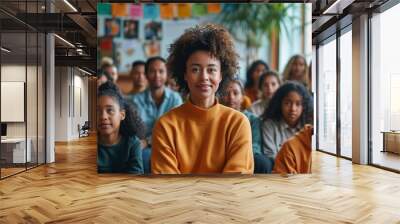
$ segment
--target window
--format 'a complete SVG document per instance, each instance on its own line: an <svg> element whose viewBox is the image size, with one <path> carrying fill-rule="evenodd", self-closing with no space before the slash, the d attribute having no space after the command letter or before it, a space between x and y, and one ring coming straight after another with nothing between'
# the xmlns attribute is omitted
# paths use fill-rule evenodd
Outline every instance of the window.
<svg viewBox="0 0 400 224"><path fill-rule="evenodd" d="M45 71L45 60L46 56L45 47L46 41L45 34L37 30L29 28L23 23L18 21L3 12L0 12L1 21L0 36L0 66L1 98L0 110L3 115L0 122L2 126L2 138L0 146L0 179L10 176L45 163ZM39 13L44 2L42 1L29 2L23 1L7 1L1 6L18 6L21 11L20 14L22 16L26 13ZM16 101L4 100L5 96L14 95ZM14 110L10 110L11 106L18 109Z"/></svg>
<svg viewBox="0 0 400 224"><path fill-rule="evenodd" d="M371 20L371 24L372 34L371 38L372 44L371 53L371 97L370 101L371 107L370 115L372 124L370 125L371 129L372 151L372 163L378 165L393 169L400 170L400 155L392 152L400 153L400 133L395 132L400 130L400 102L399 98L400 92L400 69L398 57L400 50L400 45L397 43L400 38L400 34L395 27L398 27L398 21L400 21L400 5L397 5L379 14L374 15ZM387 132L388 138L384 139L385 135L384 132Z"/></svg>
<svg viewBox="0 0 400 224"><path fill-rule="evenodd" d="M318 51L318 149L328 152L332 153L336 153L336 138L336 134L337 130L336 125L336 98L337 94L336 87L336 40L334 36L331 41L319 46Z"/></svg>
<svg viewBox="0 0 400 224"><path fill-rule="evenodd" d="M345 33L340 36L340 148L341 156L352 158L352 34L351 29Z"/></svg>

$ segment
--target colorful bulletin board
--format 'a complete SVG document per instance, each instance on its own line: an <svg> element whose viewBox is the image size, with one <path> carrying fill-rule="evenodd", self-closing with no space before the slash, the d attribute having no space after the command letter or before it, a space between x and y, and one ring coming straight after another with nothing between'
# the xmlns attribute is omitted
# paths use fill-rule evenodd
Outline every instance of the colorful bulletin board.
<svg viewBox="0 0 400 224"><path fill-rule="evenodd" d="M157 56L167 57L169 45L184 32L184 30L195 25L208 20L217 14L221 11L222 4L218 3L170 3L154 4L150 3L146 4L120 3L98 3L98 28L97 32L98 40L98 64L103 56L107 56L113 58L120 74L125 74L129 73L132 62L136 60L146 60L148 57Z"/></svg>

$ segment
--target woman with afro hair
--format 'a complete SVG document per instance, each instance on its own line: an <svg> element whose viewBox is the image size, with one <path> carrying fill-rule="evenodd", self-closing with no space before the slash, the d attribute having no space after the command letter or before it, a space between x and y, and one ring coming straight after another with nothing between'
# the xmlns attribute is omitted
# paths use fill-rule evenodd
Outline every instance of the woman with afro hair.
<svg viewBox="0 0 400 224"><path fill-rule="evenodd" d="M227 173L241 173L248 174L253 173L254 163L252 151L251 128L248 119L241 112L222 105L218 101L216 96L221 82L236 75L238 64L238 56L235 50L232 38L226 29L218 25L212 24L206 24L187 29L170 47L167 63L168 70L180 87L182 92L188 93L188 99L185 103L163 115L157 122L153 131L153 151L151 159L152 174L194 174Z"/></svg>

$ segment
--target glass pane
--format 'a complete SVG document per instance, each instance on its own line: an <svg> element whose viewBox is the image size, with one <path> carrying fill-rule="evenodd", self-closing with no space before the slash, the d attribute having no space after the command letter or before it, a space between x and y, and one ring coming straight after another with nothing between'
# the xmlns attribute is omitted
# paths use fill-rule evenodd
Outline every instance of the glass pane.
<svg viewBox="0 0 400 224"><path fill-rule="evenodd" d="M326 44L319 47L319 51L318 58L319 56L318 89L318 146L320 150L326 151L332 153L336 153L336 41L334 40Z"/></svg>
<svg viewBox="0 0 400 224"><path fill-rule="evenodd" d="M38 94L37 96L38 57L38 35L36 31L30 31L29 29L27 36L28 40L27 42L28 46L27 79L27 109L27 141L30 146L31 150L31 161L27 164L28 168L37 166L38 154L38 143L37 139L38 125L37 113L38 115L37 107L37 103ZM39 7L38 2L34 1L35 2L27 2L26 12L30 14L39 12ZM34 22L37 23L39 16L32 17L28 17L33 20L37 20Z"/></svg>
<svg viewBox="0 0 400 224"><path fill-rule="evenodd" d="M340 87L340 101L341 139L341 155L347 157L352 158L352 32L350 31L340 36L340 66L341 70Z"/></svg>
<svg viewBox="0 0 400 224"><path fill-rule="evenodd" d="M382 13L377 15L372 18L372 65L372 78L371 82L372 88L372 113L371 111L372 121L372 163L398 170L400 170L400 105L399 101L400 89L400 68L397 54L400 50L400 46L397 41L400 37L400 33L392 27L397 27L397 24L400 19L400 5L397 5L392 8Z"/></svg>
<svg viewBox="0 0 400 224"><path fill-rule="evenodd" d="M39 57L38 72L38 80L37 78L38 84L38 164L42 164L45 163L45 69L44 71L45 65L45 34L39 34L38 57Z"/></svg>
<svg viewBox="0 0 400 224"><path fill-rule="evenodd" d="M27 83L26 81L27 91L26 99L27 107L27 141L29 145L28 149L30 148L31 153L30 154L31 157L28 163L28 168L33 167L37 165L38 156L37 149L38 151L37 136L38 129L37 108L37 97L37 84L38 66L37 68L38 60L38 48L37 50L38 42L38 37L36 32L30 32L27 34L28 42L28 52L27 75Z"/></svg>
<svg viewBox="0 0 400 224"><path fill-rule="evenodd" d="M30 162L31 158L31 150L26 151L26 134L25 111L26 68L26 33L4 32L1 35L1 44L3 48L8 50L1 50L1 114L2 130L1 149L1 172L3 177L25 170L26 161Z"/></svg>
<svg viewBox="0 0 400 224"><path fill-rule="evenodd" d="M313 53L312 51L313 57L312 55L311 73L311 77L312 89L313 99L317 99L316 98L316 87L317 89L316 82L316 73L317 75L316 68L317 68L316 65L317 49L315 45L313 45L312 48ZM312 137L312 149L316 150L316 136L315 133ZM317 113L314 112L313 116L314 126L316 123L316 117ZM314 100L313 103L313 108L317 108L316 106L317 104L316 100Z"/></svg>
<svg viewBox="0 0 400 224"><path fill-rule="evenodd" d="M11 174L25 170L26 167L30 168L45 161L44 146L44 132L45 118L44 108L45 90L43 68L45 57L44 49L45 43L44 35L28 27L22 22L8 16L0 11L0 22L1 44L2 47L0 63L1 67L1 77L2 95L7 95L8 101L4 101L2 96L2 105L0 108L2 113L2 142L0 150L0 158L1 176L2 178ZM8 0L0 2L0 6L13 14L22 20L26 18L31 19L36 19L40 17L29 14L44 13L44 0L37 1Z"/></svg>

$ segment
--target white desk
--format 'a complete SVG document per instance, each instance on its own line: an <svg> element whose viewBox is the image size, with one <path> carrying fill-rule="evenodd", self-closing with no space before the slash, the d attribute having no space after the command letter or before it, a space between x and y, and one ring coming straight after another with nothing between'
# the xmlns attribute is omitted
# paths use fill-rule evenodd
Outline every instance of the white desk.
<svg viewBox="0 0 400 224"><path fill-rule="evenodd" d="M2 157L5 158L4 154L7 155L6 161L12 163L20 163L31 162L31 145L32 143L30 138L27 138L27 143L26 152L25 149L25 138L7 138L5 139L1 139L1 143ZM11 159L11 153L12 155L12 162Z"/></svg>

